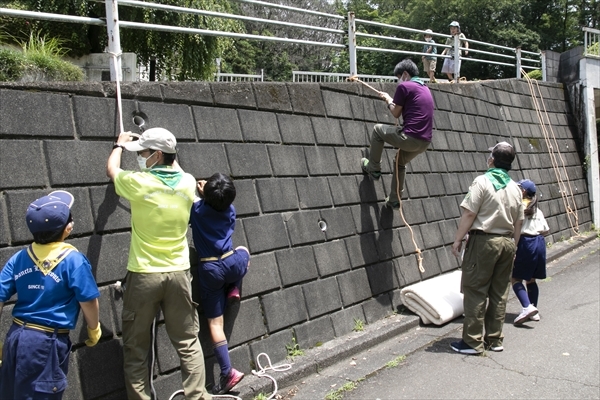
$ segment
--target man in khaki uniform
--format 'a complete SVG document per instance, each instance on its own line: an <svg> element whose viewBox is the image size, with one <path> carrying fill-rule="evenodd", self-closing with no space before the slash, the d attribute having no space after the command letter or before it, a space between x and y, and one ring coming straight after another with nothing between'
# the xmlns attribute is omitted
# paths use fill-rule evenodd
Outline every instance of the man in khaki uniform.
<svg viewBox="0 0 600 400"><path fill-rule="evenodd" d="M461 205L462 213L452 249L453 254L459 257L464 236L469 234L462 263L462 291L464 295L464 309L463 336L462 340L451 344L452 350L465 354L478 354L483 352L485 348L492 351L503 351L503 336L502 331L505 315L511 271L524 217L524 210L521 190L508 174L516 154L514 148L508 142L501 142L492 148L488 161L488 171L484 174L476 177Z"/></svg>

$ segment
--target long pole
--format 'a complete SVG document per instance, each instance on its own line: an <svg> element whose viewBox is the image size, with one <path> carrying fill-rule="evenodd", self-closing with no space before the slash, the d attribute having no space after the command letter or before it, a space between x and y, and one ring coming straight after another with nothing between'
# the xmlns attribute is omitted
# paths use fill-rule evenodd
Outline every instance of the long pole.
<svg viewBox="0 0 600 400"><path fill-rule="evenodd" d="M117 100L120 128L120 132L124 132L121 99L120 86L120 82L122 78L121 61L121 53L118 10L117 0L106 0L105 3L108 40L108 52L110 55L110 66L111 80L116 83Z"/></svg>
<svg viewBox="0 0 600 400"><path fill-rule="evenodd" d="M350 75L353 76L358 75L357 67L356 50L356 31L355 14L352 12L348 12L348 44L350 68Z"/></svg>

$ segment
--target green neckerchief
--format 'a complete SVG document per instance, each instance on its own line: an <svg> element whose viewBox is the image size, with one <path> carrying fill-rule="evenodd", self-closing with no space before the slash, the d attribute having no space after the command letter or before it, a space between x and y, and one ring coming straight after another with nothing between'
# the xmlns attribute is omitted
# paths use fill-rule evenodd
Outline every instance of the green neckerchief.
<svg viewBox="0 0 600 400"><path fill-rule="evenodd" d="M173 189L178 185L181 180L183 176L182 172L177 170L171 169L173 168L169 166L162 165L158 166L152 168L149 172L155 176L159 179L166 185Z"/></svg>
<svg viewBox="0 0 600 400"><path fill-rule="evenodd" d="M486 171L485 175L491 182L496 190L502 189L502 188L506 187L511 180L511 178L508 174L506 170L499 168L491 168Z"/></svg>
<svg viewBox="0 0 600 400"><path fill-rule="evenodd" d="M424 85L425 85L421 78L414 76L416 77L413 77L409 80L415 82L423 86Z"/></svg>

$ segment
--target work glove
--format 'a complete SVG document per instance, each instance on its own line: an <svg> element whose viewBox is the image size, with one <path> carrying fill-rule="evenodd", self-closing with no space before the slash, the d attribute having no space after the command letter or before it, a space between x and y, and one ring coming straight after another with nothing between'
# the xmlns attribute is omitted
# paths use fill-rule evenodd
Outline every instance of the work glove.
<svg viewBox="0 0 600 400"><path fill-rule="evenodd" d="M85 342L86 346L91 347L95 346L98 342L102 334L100 323L99 323L96 329L91 329L88 325L87 330L88 334L88 338Z"/></svg>

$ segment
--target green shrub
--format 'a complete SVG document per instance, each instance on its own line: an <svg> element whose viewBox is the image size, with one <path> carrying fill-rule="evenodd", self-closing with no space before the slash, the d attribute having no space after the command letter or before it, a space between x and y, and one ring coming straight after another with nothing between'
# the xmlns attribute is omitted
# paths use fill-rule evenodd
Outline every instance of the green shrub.
<svg viewBox="0 0 600 400"><path fill-rule="evenodd" d="M41 80L50 81L81 81L85 78L83 71L75 65L61 59L61 56L65 54L65 50L59 40L55 39L48 39L32 32L27 41L19 43L23 51L6 49L0 50L0 81L37 81Z"/></svg>
<svg viewBox="0 0 600 400"><path fill-rule="evenodd" d="M531 79L538 80L542 80L543 75L541 70L533 70L529 72L528 71L527 76Z"/></svg>
<svg viewBox="0 0 600 400"><path fill-rule="evenodd" d="M23 74L23 72L26 68L26 61L24 56L19 52L4 49L0 49L0 81L14 81L19 79Z"/></svg>

